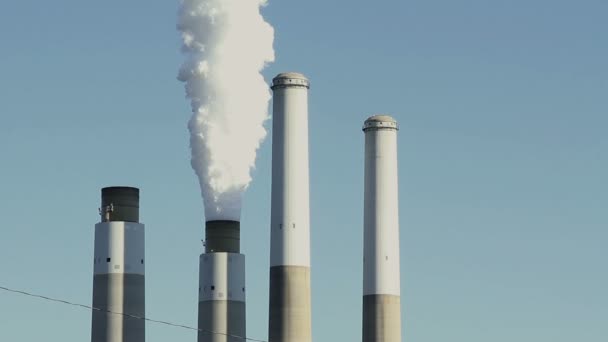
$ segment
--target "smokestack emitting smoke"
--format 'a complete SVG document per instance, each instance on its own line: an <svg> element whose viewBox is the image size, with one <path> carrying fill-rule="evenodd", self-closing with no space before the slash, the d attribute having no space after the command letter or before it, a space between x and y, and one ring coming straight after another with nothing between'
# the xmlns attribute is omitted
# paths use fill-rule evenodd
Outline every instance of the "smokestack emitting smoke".
<svg viewBox="0 0 608 342"><path fill-rule="evenodd" d="M95 225L93 299L93 307L101 309L92 311L92 319L91 342L145 342L145 324L144 320L128 316L145 317L145 267L144 263L145 245L145 236L144 225L139 222L139 189L130 187L109 187L102 189L102 202L100 210L101 222ZM124 313L125 315L112 314L114 313Z"/></svg>
<svg viewBox="0 0 608 342"><path fill-rule="evenodd" d="M273 40L274 30L260 15L260 8L266 4L266 0L184 0L179 4L178 27L182 37L182 50L187 57L180 69L178 79L184 82L187 96L191 101L192 117L188 123L192 156L191 164L198 177L205 208L206 228L206 251L200 256L199 285L199 342L230 342L243 341L246 334L245 305L245 257L240 252L240 219L242 195L251 181L250 173L255 163L256 153L267 132L263 125L268 116L269 88L260 72L268 62L274 61Z"/></svg>
<svg viewBox="0 0 608 342"><path fill-rule="evenodd" d="M266 82L260 72L266 64L274 60L273 42L274 30L260 14L260 8L266 4L266 0L181 0L177 26L182 35L182 51L187 57L179 71L178 80L185 82L186 95L190 100L193 114L188 126L191 134L192 166L198 176L205 207L205 220L240 220L242 194L251 181L250 171L254 167L257 150L267 133L263 125L268 116L268 104L270 93Z"/></svg>
<svg viewBox="0 0 608 342"><path fill-rule="evenodd" d="M397 141L398 124L392 117L385 115L375 115L365 121L363 128L365 136L364 203L364 245L362 342L401 342L400 272L398 192Z"/></svg>

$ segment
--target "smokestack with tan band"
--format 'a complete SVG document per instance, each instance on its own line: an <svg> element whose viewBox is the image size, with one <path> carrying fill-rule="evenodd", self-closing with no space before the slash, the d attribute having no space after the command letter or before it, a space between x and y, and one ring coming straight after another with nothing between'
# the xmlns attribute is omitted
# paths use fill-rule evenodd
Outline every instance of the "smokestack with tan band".
<svg viewBox="0 0 608 342"><path fill-rule="evenodd" d="M297 73L281 73L273 79L272 88L274 93L273 102L272 183L271 224L270 286L269 303L269 342L311 342L310 239L309 214L309 174L308 151L308 96L309 82L304 75Z"/></svg>
<svg viewBox="0 0 608 342"><path fill-rule="evenodd" d="M363 320L363 342L401 342L400 285L399 219L398 206L397 140L398 124L392 117L384 115L375 115L365 121L363 128L365 136L364 215Z"/></svg>

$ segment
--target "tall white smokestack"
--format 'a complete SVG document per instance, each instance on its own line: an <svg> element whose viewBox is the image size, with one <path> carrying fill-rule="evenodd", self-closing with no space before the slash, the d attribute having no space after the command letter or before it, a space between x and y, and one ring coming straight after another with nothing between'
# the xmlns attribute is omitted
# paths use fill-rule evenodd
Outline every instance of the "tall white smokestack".
<svg viewBox="0 0 608 342"><path fill-rule="evenodd" d="M93 307L101 310L92 310L92 325L91 342L145 342L145 321L128 316L108 313L107 311L140 317L145 317L145 268L144 264L145 242L144 224L139 223L139 189L130 187L108 187L102 189L102 201L100 210L101 222L95 225L93 295Z"/></svg>
<svg viewBox="0 0 608 342"><path fill-rule="evenodd" d="M281 73L273 79L272 88L274 93L273 102L272 182L270 277L269 312L269 342L311 342L310 246L309 205L308 122L308 95L309 83L306 77L298 73Z"/></svg>
<svg viewBox="0 0 608 342"><path fill-rule="evenodd" d="M365 139L364 218L363 326L363 342L401 342L400 277L399 228L398 200L397 145L398 124L392 117L383 115L369 117L365 122L363 128Z"/></svg>

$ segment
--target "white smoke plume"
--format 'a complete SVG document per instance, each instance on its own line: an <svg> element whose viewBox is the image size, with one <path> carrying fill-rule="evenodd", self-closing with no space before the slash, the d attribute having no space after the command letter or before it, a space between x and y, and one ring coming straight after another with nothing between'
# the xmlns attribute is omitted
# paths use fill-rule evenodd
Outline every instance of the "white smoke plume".
<svg viewBox="0 0 608 342"><path fill-rule="evenodd" d="M182 49L186 59L179 71L178 80L185 82L186 95L190 100L193 113L188 125L190 131L191 163L198 177L204 202L206 220L240 220L242 195L251 181L250 173L255 164L256 153L267 132L263 125L268 116L269 88L260 72L268 63L274 61L274 52L273 48L274 30L262 17L260 9L266 4L266 0L182 0L178 14L178 27L183 42Z"/></svg>

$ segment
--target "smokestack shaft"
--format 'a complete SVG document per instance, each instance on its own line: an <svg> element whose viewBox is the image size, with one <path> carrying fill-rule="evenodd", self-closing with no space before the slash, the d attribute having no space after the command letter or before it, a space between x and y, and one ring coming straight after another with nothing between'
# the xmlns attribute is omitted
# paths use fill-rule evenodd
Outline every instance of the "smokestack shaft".
<svg viewBox="0 0 608 342"><path fill-rule="evenodd" d="M144 264L145 244L145 236L144 225L138 222L139 218L139 189L126 187L112 187L102 189L102 207L100 208L101 222L95 225L94 271L93 288L93 307L101 309L92 311L92 327L91 342L145 342L145 324L144 320L122 315L113 314L106 312L122 313L139 317L145 317L145 268Z"/></svg>
<svg viewBox="0 0 608 342"><path fill-rule="evenodd" d="M363 342L401 342L400 289L399 221L398 208L397 140L397 122L390 117L381 115L369 118L364 124L365 140L364 215L364 278L363 309Z"/></svg>
<svg viewBox="0 0 608 342"><path fill-rule="evenodd" d="M198 338L198 342L244 342L246 335L245 271L245 256L239 253L240 227L240 222L225 220L206 221L206 230L205 253L201 254L199 266L199 287Z"/></svg>
<svg viewBox="0 0 608 342"><path fill-rule="evenodd" d="M270 279L269 314L269 342L311 342L310 249L309 196L308 131L308 94L309 82L303 75L295 73L283 73L274 78L272 88L274 93L273 106L272 184Z"/></svg>

